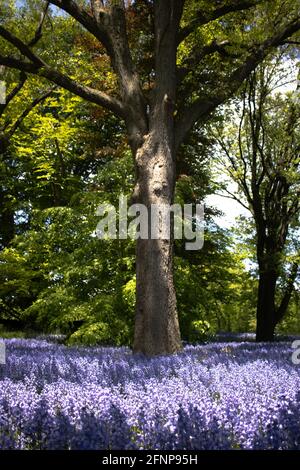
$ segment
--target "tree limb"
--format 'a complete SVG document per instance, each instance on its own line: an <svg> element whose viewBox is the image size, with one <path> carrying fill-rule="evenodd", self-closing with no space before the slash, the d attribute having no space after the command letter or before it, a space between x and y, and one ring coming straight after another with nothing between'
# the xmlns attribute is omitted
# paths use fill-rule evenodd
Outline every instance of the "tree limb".
<svg viewBox="0 0 300 470"><path fill-rule="evenodd" d="M130 142L133 136L142 135L147 129L146 102L141 87L139 78L134 66L129 46L126 27L125 6L123 1L105 2L98 0L92 0L91 5L91 12L80 6L74 0L50 0L51 3L57 6L69 14L75 19L88 31L104 45L109 56L114 70L118 78L119 86L119 91L122 101L119 105L118 113L114 103L115 113L125 118L130 136ZM112 104L110 103L110 108L112 111Z"/></svg>
<svg viewBox="0 0 300 470"><path fill-rule="evenodd" d="M19 81L15 87L13 89L7 96L4 104L0 104L0 117L2 116L9 103L10 103L23 87L25 83L27 78L25 73L23 72L21 72Z"/></svg>
<svg viewBox="0 0 300 470"><path fill-rule="evenodd" d="M41 76L60 86L92 103L102 106L120 117L124 118L124 111L122 103L117 99L95 89L82 85L60 72L48 66L33 53L28 54L28 47L18 38L14 39L13 35L10 34L5 37L11 37L14 44L19 44L21 49L27 56L33 54L34 58L34 62L29 62L20 60L13 57L5 57L0 55L0 64L25 72ZM0 31L0 36L1 35L1 28Z"/></svg>
<svg viewBox="0 0 300 470"><path fill-rule="evenodd" d="M193 71L200 61L209 55L213 54L217 52L224 57L236 58L240 57L236 54L227 50L226 47L230 45L229 41L218 42L214 39L211 43L205 46L192 56L188 56L185 60L182 65L178 70L177 75L178 73L179 83L181 83L188 74Z"/></svg>
<svg viewBox="0 0 300 470"><path fill-rule="evenodd" d="M41 39L42 35L42 30L47 13L49 9L50 2L48 1L47 1L43 10L41 13L40 20L34 36L33 38L28 44L29 47L32 47L37 44L37 42Z"/></svg>
<svg viewBox="0 0 300 470"><path fill-rule="evenodd" d="M50 0L50 3L62 9L63 10L75 19L88 31L102 43L110 54L111 50L111 47L109 39L104 27L103 27L107 17L106 12L104 8L94 10L99 16L95 17L84 8L79 6L74 0Z"/></svg>
<svg viewBox="0 0 300 470"><path fill-rule="evenodd" d="M235 0L230 4L225 4L217 8L210 14L206 14L201 10L197 11L194 18L190 22L187 26L183 27L179 32L178 37L178 45L199 27L224 16L229 13L245 10L249 9L261 3L261 0Z"/></svg>
<svg viewBox="0 0 300 470"><path fill-rule="evenodd" d="M5 104L0 104L0 117L2 116L4 111L8 105L10 103L23 87L27 79L26 73L21 72L19 82L8 95L5 100ZM49 1L47 1L41 14L39 23L35 32L35 34L31 41L28 43L27 47L31 47L37 44L37 42L41 39L42 35L42 30L44 23L49 7Z"/></svg>
<svg viewBox="0 0 300 470"><path fill-rule="evenodd" d="M31 49L21 40L2 26L0 24L0 36L1 36L7 41L20 51L22 55L28 58L32 63L37 65L42 66L46 65L44 61L31 51Z"/></svg>
<svg viewBox="0 0 300 470"><path fill-rule="evenodd" d="M176 141L175 145L177 149L193 126L199 119L205 119L221 104L232 96L239 88L243 82L257 66L268 54L271 49L280 45L289 37L300 29L300 15L281 30L255 48L255 49L248 57L243 64L236 68L224 83L220 85L221 92L208 98L199 97L189 106L179 111L176 126Z"/></svg>
<svg viewBox="0 0 300 470"><path fill-rule="evenodd" d="M24 110L7 132L6 135L7 133L8 138L11 138L16 131L20 126L23 121L32 110L39 104L49 97L55 89L57 87L52 87L44 92L43 94L31 102Z"/></svg>
<svg viewBox="0 0 300 470"><path fill-rule="evenodd" d="M221 188L228 194L226 195L225 195L221 193L216 193L217 196L223 197L229 199L234 200L240 204L243 207L249 211L251 211L250 210L249 206L248 206L242 202L242 200L235 195L235 194L231 192L227 189L225 188Z"/></svg>

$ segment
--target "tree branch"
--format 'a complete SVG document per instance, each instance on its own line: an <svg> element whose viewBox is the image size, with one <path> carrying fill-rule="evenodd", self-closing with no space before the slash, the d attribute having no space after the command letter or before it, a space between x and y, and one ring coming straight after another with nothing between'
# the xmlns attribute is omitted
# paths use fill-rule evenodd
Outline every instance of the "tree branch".
<svg viewBox="0 0 300 470"><path fill-rule="evenodd" d="M32 110L42 102L50 96L55 89L57 87L52 87L44 92L43 94L31 102L25 109L10 128L7 132L8 139L10 139L16 131L20 126L23 121Z"/></svg>
<svg viewBox="0 0 300 470"><path fill-rule="evenodd" d="M209 55L213 54L217 52L224 57L236 58L240 57L236 54L227 50L226 47L230 45L229 41L218 42L214 39L211 43L205 46L195 54L187 57L180 68L179 68L177 72L178 76L178 82L181 83L188 74L193 71L200 61Z"/></svg>
<svg viewBox="0 0 300 470"><path fill-rule="evenodd" d="M9 94L6 98L5 104L0 104L0 117L2 116L4 111L8 105L10 103L23 87L27 79L26 73L22 72L20 74L20 78L19 82ZM37 44L37 42L41 39L42 35L42 30L44 23L49 7L49 1L47 1L41 14L40 20L36 30L34 36L30 42L28 43L27 47L31 47ZM15 39L17 38L10 37L10 39Z"/></svg>
<svg viewBox="0 0 300 470"><path fill-rule="evenodd" d="M41 13L40 20L34 36L33 38L28 44L29 47L32 47L37 44L37 42L41 39L42 35L42 30L47 13L49 9L50 2L48 1L47 1L43 10Z"/></svg>
<svg viewBox="0 0 300 470"><path fill-rule="evenodd" d="M133 136L137 137L140 142L142 137L147 130L147 125L146 102L141 87L139 78L134 66L129 46L126 27L125 6L123 1L105 2L98 0L91 0L91 12L80 6L73 0L50 0L51 3L59 7L70 15L75 19L89 32L104 45L109 56L114 70L118 78L119 86L119 91L122 102L119 106L118 114L125 119L130 136L129 139L131 143L134 139ZM120 112L120 106L122 106L122 112ZM115 112L116 114L116 107L114 104Z"/></svg>
<svg viewBox="0 0 300 470"><path fill-rule="evenodd" d="M272 37L267 39L257 47L249 56L244 63L234 70L223 85L220 84L221 93L215 95L208 98L199 97L189 106L179 111L176 126L176 141L175 145L177 149L193 126L199 119L205 119L221 104L232 96L239 88L243 82L257 66L268 54L271 49L284 43L285 40L300 29L300 16L299 16Z"/></svg>
<svg viewBox="0 0 300 470"><path fill-rule="evenodd" d="M63 10L75 19L88 31L102 43L110 55L111 47L109 39L104 27L107 16L106 12L104 8L97 8L92 9L92 13L94 13L94 16L85 9L81 7L73 0L50 0L50 3L62 9ZM96 3L97 2L93 2L95 7ZM103 5L103 2L100 3Z"/></svg>
<svg viewBox="0 0 300 470"><path fill-rule="evenodd" d="M226 195L220 193L216 193L217 196L223 197L229 199L234 200L240 204L243 207L247 210L250 211L250 209L247 205L243 203L241 199L237 197L234 193L230 192L228 189L224 188L221 188L228 194Z"/></svg>
<svg viewBox="0 0 300 470"><path fill-rule="evenodd" d="M7 30L7 29L0 25L0 36L1 36L7 41L20 51L22 55L26 57L33 63L37 65L42 66L46 65L37 55L33 53L29 47L22 41L13 34Z"/></svg>
<svg viewBox="0 0 300 470"><path fill-rule="evenodd" d="M225 4L220 7L216 8L213 12L209 14L205 14L202 10L197 11L194 18L190 22L187 26L183 27L179 32L178 37L178 45L199 27L224 16L227 14L235 12L249 9L255 6L261 2L261 0L248 0L243 1L239 0L235 0L230 4Z"/></svg>
<svg viewBox="0 0 300 470"><path fill-rule="evenodd" d="M27 79L27 77L25 73L23 72L21 72L19 81L15 87L13 89L7 96L4 104L0 104L0 117L2 116L9 103L10 103L23 87Z"/></svg>
<svg viewBox="0 0 300 470"><path fill-rule="evenodd" d="M0 64L25 72L41 76L73 93L90 102L101 106L111 111L119 117L124 118L125 114L122 103L117 99L95 89L80 84L62 73L47 66L43 67L34 64L10 57L5 57L0 55Z"/></svg>
<svg viewBox="0 0 300 470"><path fill-rule="evenodd" d="M247 182L246 178L246 174L244 172L242 177L238 176L237 178L234 174L234 172L238 173L240 169L240 162L233 157L230 153L230 151L225 144L220 138L216 137L217 142L225 154L232 168L232 172L228 167L227 170L230 175L232 179L236 181L239 187L244 193L248 202L251 208L253 201ZM234 195L225 189L226 192L232 196ZM239 202L243 205L239 200ZM248 210L250 210L248 206Z"/></svg>

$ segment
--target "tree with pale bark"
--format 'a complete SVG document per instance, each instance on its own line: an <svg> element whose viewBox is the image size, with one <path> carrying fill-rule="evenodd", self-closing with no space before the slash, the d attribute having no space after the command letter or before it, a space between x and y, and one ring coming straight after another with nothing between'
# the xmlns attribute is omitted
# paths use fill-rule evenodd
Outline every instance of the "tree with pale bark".
<svg viewBox="0 0 300 470"><path fill-rule="evenodd" d="M5 47L0 53L0 65L38 76L66 89L88 101L106 109L125 122L128 139L136 168L136 182L133 198L135 202L142 203L150 210L152 205L173 204L177 160L180 154L180 148L195 125L199 126L222 104L235 95L243 83L263 60L277 48L296 38L300 25L299 3L294 1L230 0L211 1L159 0L143 0L127 2L120 0L50 0L49 4L57 9L50 14L70 15L76 28L89 33L101 48L101 54L109 58L111 73L116 79L117 89L109 93L101 88L101 79L96 85L78 73L69 74L68 67L60 57L52 57L49 52L57 39L49 24L49 45L34 46L1 15L0 36ZM138 239L136 245L136 275L137 279L134 351L152 355L173 353L181 349L181 343L173 277L173 238L167 239ZM141 10L145 22L131 21ZM42 9L46 2L37 2Z"/></svg>

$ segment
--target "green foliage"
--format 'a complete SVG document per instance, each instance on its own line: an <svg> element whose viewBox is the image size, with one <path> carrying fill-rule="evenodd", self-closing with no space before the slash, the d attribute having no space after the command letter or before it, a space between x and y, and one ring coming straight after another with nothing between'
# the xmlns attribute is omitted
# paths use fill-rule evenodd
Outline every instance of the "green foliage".
<svg viewBox="0 0 300 470"><path fill-rule="evenodd" d="M184 257L175 256L175 281L177 293L180 324L183 338L190 341L194 335L192 328L193 321L208 321L212 332L219 331L246 331L254 329L256 286L256 282L245 268L243 255L236 252L234 244L230 234L211 223L206 230L204 248L197 253L190 254L186 253Z"/></svg>
<svg viewBox="0 0 300 470"><path fill-rule="evenodd" d="M209 322L205 320L193 320L191 324L191 332L189 340L192 342L204 342L212 339L213 337L213 332L211 326Z"/></svg>
<svg viewBox="0 0 300 470"><path fill-rule="evenodd" d="M289 304L288 311L282 322L278 325L276 331L280 334L284 334L299 333L300 329L300 298L299 291L296 286L296 289L293 294Z"/></svg>
<svg viewBox="0 0 300 470"><path fill-rule="evenodd" d="M69 337L68 342L69 345L82 344L89 346L100 345L114 345L119 346L126 345L130 345L132 333L128 324L119 320L113 321L113 326L110 321L108 322L96 322L88 323L81 327Z"/></svg>

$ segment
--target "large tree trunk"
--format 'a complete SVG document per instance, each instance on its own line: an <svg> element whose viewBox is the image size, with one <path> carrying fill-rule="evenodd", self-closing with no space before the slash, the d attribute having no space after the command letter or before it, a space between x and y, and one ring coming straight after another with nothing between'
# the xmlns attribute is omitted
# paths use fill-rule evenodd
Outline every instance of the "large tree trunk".
<svg viewBox="0 0 300 470"><path fill-rule="evenodd" d="M134 352L139 352L149 356L163 354L168 354L176 352L181 349L180 333L176 305L176 296L173 282L172 263L172 244L170 241L158 240L143 240L139 239L137 242L136 257L137 269L137 287L136 310L135 332L134 343Z"/></svg>
<svg viewBox="0 0 300 470"><path fill-rule="evenodd" d="M276 324L275 319L275 298L277 275L275 270L260 269L258 294L257 309L257 316L256 339L257 342L270 342L274 340L274 332Z"/></svg>
<svg viewBox="0 0 300 470"><path fill-rule="evenodd" d="M136 270L137 280L136 313L134 345L134 352L144 353L148 356L173 353L181 349L180 332L176 304L176 297L173 280L173 228L171 223L170 238L165 238L160 231L162 238L151 239L149 222L149 239L138 239L136 250ZM172 141L168 137L168 132L162 134L162 128L151 130L145 138L144 143L138 151L136 156L137 172L137 182L135 194L135 201L145 205L151 216L151 205L169 205L173 203L175 180L175 161ZM161 231L165 227L160 227Z"/></svg>
<svg viewBox="0 0 300 470"><path fill-rule="evenodd" d="M151 205L171 205L174 199L175 179L175 143L174 116L176 97L176 65L177 35L184 2L173 1L154 2L155 54L155 86L151 92L148 106L147 125L147 132L142 131L143 139L132 146L135 156L137 179L135 194L136 201L146 206L151 216ZM150 356L173 353L181 349L181 343L179 325L176 304L176 297L173 280L173 225L167 238L163 232L166 221L162 220L159 228L158 239L137 239L136 260L137 290L135 332L133 350ZM131 131L128 124L129 135L134 137L137 133Z"/></svg>

